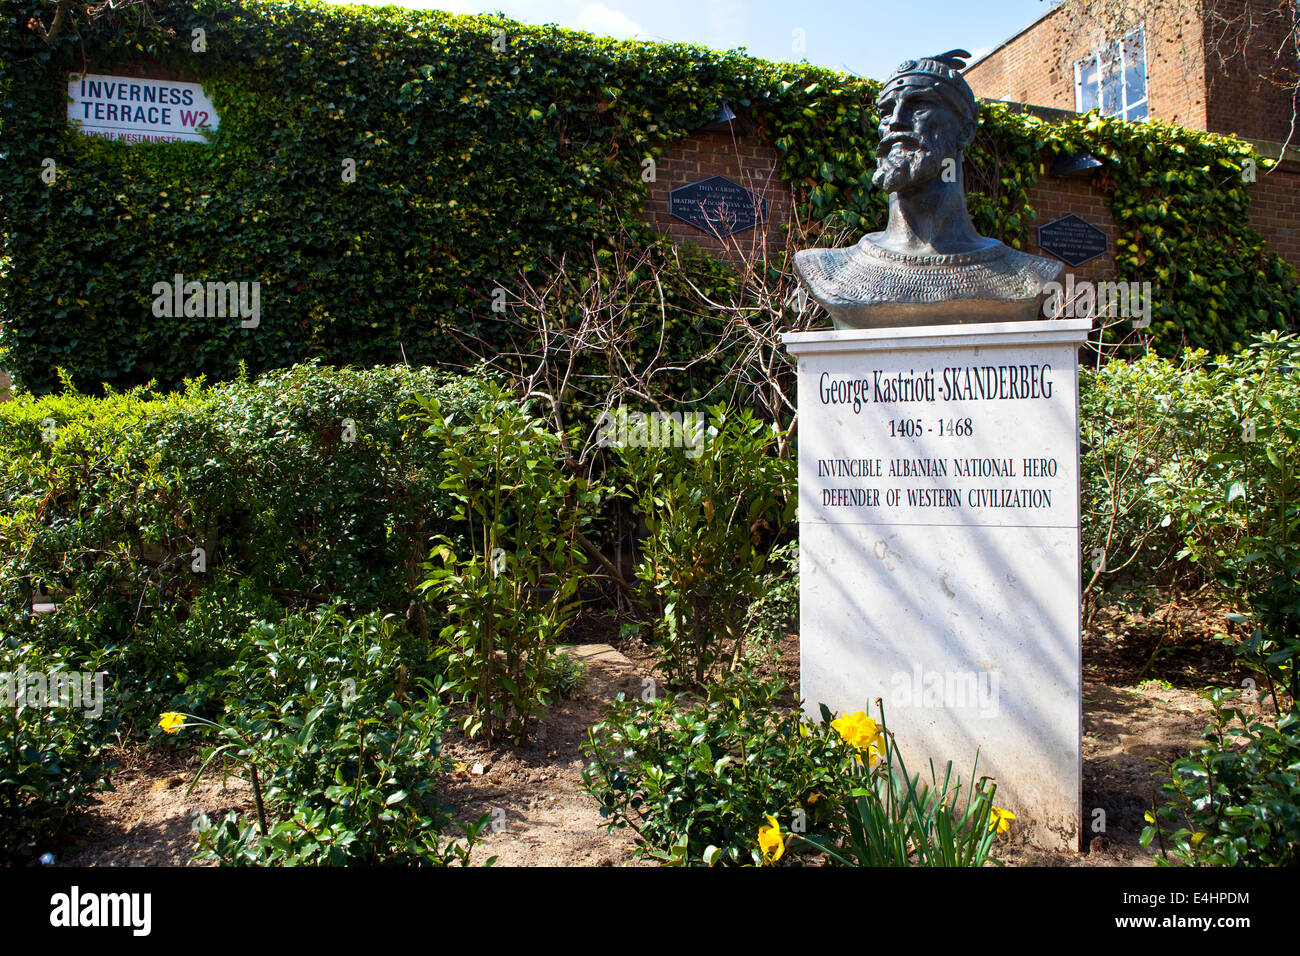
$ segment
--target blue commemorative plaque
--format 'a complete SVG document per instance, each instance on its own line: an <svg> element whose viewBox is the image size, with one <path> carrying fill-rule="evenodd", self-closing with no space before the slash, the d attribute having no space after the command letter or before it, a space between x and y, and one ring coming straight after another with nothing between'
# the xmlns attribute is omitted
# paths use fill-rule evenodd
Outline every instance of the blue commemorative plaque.
<svg viewBox="0 0 1300 956"><path fill-rule="evenodd" d="M752 191L721 176L715 176L671 190L669 200L669 211L671 215L703 231L721 238L753 228L759 222L765 221L767 216L767 201Z"/></svg>

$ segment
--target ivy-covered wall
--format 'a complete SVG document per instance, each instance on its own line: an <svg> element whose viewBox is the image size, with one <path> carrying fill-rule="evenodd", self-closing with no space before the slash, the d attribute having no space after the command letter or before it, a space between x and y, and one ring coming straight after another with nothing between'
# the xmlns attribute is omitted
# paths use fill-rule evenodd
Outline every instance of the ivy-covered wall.
<svg viewBox="0 0 1300 956"><path fill-rule="evenodd" d="M27 23L49 12L40 0L0 0L0 230L3 234L0 316L3 363L35 392L55 387L60 365L83 387L231 377L242 359L253 372L315 356L332 363L439 362L461 360L452 326L493 341L492 288L563 253L580 253L627 225L645 243L643 160L713 119L723 100L748 108L780 155L780 168L806 221L865 229L882 225L885 198L870 186L875 138L874 81L689 46L620 42L488 16L239 0L168 0L154 4L164 29L137 24L131 14L72 23L47 44ZM967 178L977 229L1020 246L1033 217L1027 191L1057 153L1086 148L1104 160L1119 234L1117 276L1154 282L1156 344L1230 348L1252 329L1282 326L1300 303L1295 274L1249 229L1242 169L1250 149L1233 140L1162 125L1131 125L1088 117L1052 125L989 105ZM202 81L222 120L210 143L129 144L83 137L67 129L64 102L68 73L144 63ZM226 319L153 316L153 285L178 273L189 279L261 282L261 324L254 329ZM190 48L194 28L205 30L206 52ZM342 181L345 159L356 160L356 182ZM56 163L55 182L41 179L47 157ZM685 330L676 347L693 346Z"/></svg>

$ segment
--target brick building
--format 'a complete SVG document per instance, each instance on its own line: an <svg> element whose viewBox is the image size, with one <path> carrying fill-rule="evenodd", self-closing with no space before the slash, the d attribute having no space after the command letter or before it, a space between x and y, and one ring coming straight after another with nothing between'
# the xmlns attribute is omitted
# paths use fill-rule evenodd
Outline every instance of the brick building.
<svg viewBox="0 0 1300 956"><path fill-rule="evenodd" d="M1291 0L1169 0L1152 6L1144 19L1106 30L1088 16L1089 5L1079 0L1065 0L966 68L965 77L978 97L1069 110L1099 109L1103 114L1130 119L1161 119L1204 131L1235 134L1247 140L1281 142L1289 139L1299 55L1293 35L1296 13Z"/></svg>
<svg viewBox="0 0 1300 956"><path fill-rule="evenodd" d="M1262 156L1284 161L1254 185L1250 220L1269 246L1300 269L1300 151L1282 144L1300 141L1292 129L1300 55L1295 38L1297 6L1289 0L1175 0L1151 5L1146 18L1108 32L1087 18L1089 5L1079 0L1063 0L1009 39L969 65L964 75L978 97L1066 111L1098 111L1131 120L1160 119L1199 130L1236 135L1251 142ZM1105 198L1055 179L1036 186L1039 218L1094 207L1089 220L1114 235Z"/></svg>

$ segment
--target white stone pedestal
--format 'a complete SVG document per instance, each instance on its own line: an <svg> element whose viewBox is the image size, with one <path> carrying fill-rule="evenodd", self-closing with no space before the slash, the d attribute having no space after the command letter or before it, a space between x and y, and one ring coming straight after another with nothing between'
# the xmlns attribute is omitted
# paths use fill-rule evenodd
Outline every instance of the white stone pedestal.
<svg viewBox="0 0 1300 956"><path fill-rule="evenodd" d="M1077 358L1091 319L792 333L783 339L798 361L801 626L801 690L806 710L816 717L821 702L838 713L875 709L877 697L911 771L929 777L929 759L968 780L978 745L980 774L995 777L998 805L1016 812L1015 831L1039 846L1078 848L1081 830L1081 677Z"/></svg>

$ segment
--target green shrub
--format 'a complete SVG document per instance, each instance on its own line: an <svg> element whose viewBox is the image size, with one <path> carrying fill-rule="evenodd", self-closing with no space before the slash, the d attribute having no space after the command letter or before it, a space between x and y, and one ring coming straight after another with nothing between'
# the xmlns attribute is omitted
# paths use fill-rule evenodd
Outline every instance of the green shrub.
<svg viewBox="0 0 1300 956"><path fill-rule="evenodd" d="M240 544L240 565L260 580L275 581L277 591L296 603L341 599L362 610L383 609L408 616L414 632L425 637L435 629L414 594L429 536L439 532L451 534L452 497L440 490L442 447L404 417L420 395L434 394L452 414L472 409L488 399L479 376L455 376L425 368L334 369L308 364L266 374L248 383L216 387L221 403L219 460L239 466L222 477L236 504L231 520L247 536Z"/></svg>
<svg viewBox="0 0 1300 956"><path fill-rule="evenodd" d="M743 633L748 605L763 589L762 573L772 546L793 519L797 502L795 461L780 454L782 432L747 411L728 411L720 407L710 410L708 429L696 450L684 447L617 447L620 464L618 478L632 498L646 528L636 572L640 595L651 611L649 627L669 680L677 684L701 684L719 665L736 663L743 649Z"/></svg>
<svg viewBox="0 0 1300 956"><path fill-rule="evenodd" d="M209 389L194 381L182 392L163 396L143 389L96 399L73 392L41 398L25 396L0 406L0 610L15 634L53 648L113 650L114 705L136 731L153 722L136 720L161 708L204 712L215 692L202 682L230 662L235 644L250 624L332 600L346 601L357 613L380 610L401 614L418 637L437 635L441 614L416 591L430 535L456 536L450 495L442 489L442 446L402 416L418 394L435 394L450 413L477 406L484 397L478 380L405 367L354 370L306 365ZM31 602L39 592L65 596L52 614L32 614Z"/></svg>
<svg viewBox="0 0 1300 956"><path fill-rule="evenodd" d="M560 440L503 392L492 391L490 400L461 419L447 412L434 398L424 405L429 435L445 447L441 456L447 476L440 485L458 502L455 519L464 523L459 543L444 535L435 538L427 575L419 588L445 604L450 623L442 631L448 680L471 700L472 709L464 724L467 734L483 733L490 742L507 734L523 745L531 721L546 703L552 650L578 607L575 599L583 556L576 535L589 520L601 493L566 469Z"/></svg>
<svg viewBox="0 0 1300 956"><path fill-rule="evenodd" d="M746 613L745 638L750 652L770 651L784 639L799 630L799 568L798 564L799 544L797 539L775 548L768 557L766 571L761 583L760 593L751 603Z"/></svg>
<svg viewBox="0 0 1300 956"><path fill-rule="evenodd" d="M206 548L208 573L221 567L271 583L286 602L316 603L337 595L363 608L408 609L428 535L449 531L450 497L439 491L441 448L400 417L417 393L435 393L450 411L471 407L483 399L477 383L421 368L333 369L308 364L211 389L192 382L186 392L163 396L139 390L98 400L79 395L23 399L0 406L0 444L6 464L0 544L7 603L19 612L38 586L92 592L112 609L96 611L106 628L120 628L159 603L186 604L204 579L192 570L194 548Z"/></svg>
<svg viewBox="0 0 1300 956"><path fill-rule="evenodd" d="M273 703L282 715L299 713L324 699L367 697L380 700L408 698L416 680L435 677L428 660L430 650L405 632L398 624L395 616L376 613L351 617L343 605L332 605L290 615L275 622L258 622L241 635L233 664L216 675L222 691L224 709L231 714Z"/></svg>
<svg viewBox="0 0 1300 956"><path fill-rule="evenodd" d="M1293 708L1300 697L1300 674L1295 665L1300 649L1300 409L1300 338L1275 333L1264 336L1241 352L1195 373L1194 380L1209 398L1201 403L1196 427L1203 439L1164 464L1154 480L1156 492L1183 536L1185 557L1212 569L1218 579L1250 607L1255 627L1249 638L1226 637L1241 660L1264 679L1279 711ZM1191 414L1179 408L1179 417Z"/></svg>
<svg viewBox="0 0 1300 956"><path fill-rule="evenodd" d="M1128 456L1131 467L1110 472L1119 481L1088 482L1100 498L1126 499L1131 520L1119 536L1136 557L1143 552L1132 541L1145 539L1148 553L1163 551L1201 580L1213 581L1245 610L1228 618L1249 627L1220 635L1244 666L1260 678L1262 687L1248 689L1253 702L1266 693L1278 718L1260 717L1228 704L1225 691L1213 691L1214 716L1195 751L1172 764L1162 804L1151 812L1142 841L1159 840L1165 862L1200 864L1295 864L1300 831L1297 782L1300 757L1296 704L1300 689L1296 660L1300 652L1300 540L1296 539L1299 512L1300 378L1296 364L1300 343L1295 336L1269 333L1236 354L1210 362L1203 352L1188 352L1179 366L1151 358L1130 367L1111 365L1097 375L1089 402L1108 415L1116 406L1145 407L1144 420L1101 418L1096 430Z"/></svg>
<svg viewBox="0 0 1300 956"><path fill-rule="evenodd" d="M412 673L406 662L415 663L393 618L374 614L348 621L335 607L258 626L248 636L239 659L228 675L229 701L225 715L214 723L187 714L185 725L213 728L218 741L205 751L205 766L226 755L247 765L257 804L256 815L230 814L218 824L203 818L199 830L199 853L229 865L445 864L458 860L465 862L478 828L471 826L467 844L444 844L440 836L450 818L437 799L438 780L449 768L439 749L449 713L438 697L444 687ZM179 729L174 717L163 726L169 734Z"/></svg>
<svg viewBox="0 0 1300 956"><path fill-rule="evenodd" d="M218 570L194 597L181 621L175 614L142 615L139 623L125 638L100 637L96 631L93 598L76 592L57 606L57 611L30 616L24 628L26 638L47 649L61 649L68 653L98 653L105 669L105 711L124 735L148 735L160 710L180 710L210 717L220 711L224 690L220 673L236 659L245 632L257 621L276 621L286 613L284 608L249 577L234 579Z"/></svg>
<svg viewBox="0 0 1300 956"><path fill-rule="evenodd" d="M1170 780L1162 786L1163 804L1148 814L1141 840L1145 847L1155 841L1162 851L1157 863L1233 866L1295 866L1300 863L1300 714L1293 710L1274 723L1231 704L1223 691L1210 694L1215 710L1198 747L1169 767Z"/></svg>
<svg viewBox="0 0 1300 956"><path fill-rule="evenodd" d="M575 698L585 685L587 680L588 665L565 652L561 651L553 655L548 662L547 671L542 680L543 686L551 689L559 698L568 699Z"/></svg>
<svg viewBox="0 0 1300 956"><path fill-rule="evenodd" d="M440 865L466 861L481 824L466 828L466 842L444 841L442 834L451 819L436 797L438 778L450 768L439 752L448 711L432 695L417 701L358 699L352 706L337 700L318 703L297 718L239 717L222 726L221 737L260 774L268 773L270 781L265 802L266 829L257 815L231 812L222 821L199 820L198 855L228 865Z"/></svg>
<svg viewBox="0 0 1300 956"><path fill-rule="evenodd" d="M1111 577L1125 587L1179 575L1186 584L1214 583L1252 611L1254 631L1249 638L1224 635L1242 661L1266 681L1280 710L1298 695L1295 656L1300 650L1300 545L1295 522L1300 510L1300 378L1295 365L1300 339L1270 332L1236 354L1211 362L1203 351L1187 352L1179 364L1151 356L1132 363L1113 362L1081 379L1081 422L1085 451L1081 464L1084 580L1097 585Z"/></svg>
<svg viewBox="0 0 1300 956"><path fill-rule="evenodd" d="M1126 590L1159 580L1177 565L1182 542L1152 484L1165 462L1200 446L1205 394L1187 387L1196 367L1190 358L1180 365L1151 354L1130 362L1112 360L1098 369L1080 369L1080 438L1083 451L1080 462L1081 556L1084 591L1112 589Z"/></svg>
<svg viewBox="0 0 1300 956"><path fill-rule="evenodd" d="M836 811L831 806L847 797L845 764L851 753L829 726L809 724L798 712L780 707L785 686L738 672L711 687L705 699L695 702L672 695L646 702L619 697L605 717L591 729L584 749L591 761L582 773L585 787L597 798L611 829L623 825L636 831L639 854L678 865L732 865L763 862L755 834L768 813L786 822L800 815L808 833L825 832Z"/></svg>
<svg viewBox="0 0 1300 956"><path fill-rule="evenodd" d="M86 706L57 705L50 684L51 676L95 669L94 659L73 659L0 635L0 756L0 860L15 862L30 859L49 849L77 813L91 804L96 793L110 788L106 777L112 765L105 751L115 725L106 714L93 715ZM31 674L43 674L45 701L31 701L18 681Z"/></svg>

